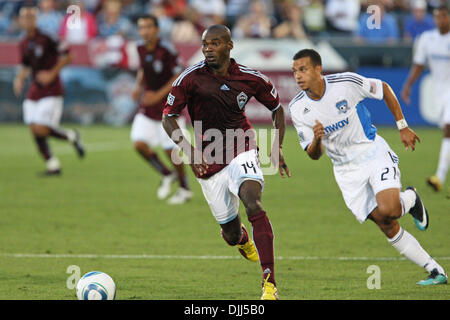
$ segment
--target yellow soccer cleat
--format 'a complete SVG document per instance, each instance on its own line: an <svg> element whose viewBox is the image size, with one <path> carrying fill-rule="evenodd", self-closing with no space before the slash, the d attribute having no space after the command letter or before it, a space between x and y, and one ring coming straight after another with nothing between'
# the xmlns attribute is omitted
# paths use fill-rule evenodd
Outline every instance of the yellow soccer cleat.
<svg viewBox="0 0 450 320"><path fill-rule="evenodd" d="M270 276L270 271L269 273L267 268L266 270L264 273L266 273L267 272L267 274L266 278L265 278L262 290L263 293L262 294L261 300L279 300L278 293L277 289L274 284L268 281L268 280Z"/></svg>
<svg viewBox="0 0 450 320"><path fill-rule="evenodd" d="M258 253L253 241L249 238L249 239L245 244L241 245L237 245L239 251L244 258L250 261L254 262L258 262L259 258Z"/></svg>
<svg viewBox="0 0 450 320"><path fill-rule="evenodd" d="M432 176L427 179L428 186L429 184L436 192L441 191L442 187L442 183L438 177L436 176Z"/></svg>

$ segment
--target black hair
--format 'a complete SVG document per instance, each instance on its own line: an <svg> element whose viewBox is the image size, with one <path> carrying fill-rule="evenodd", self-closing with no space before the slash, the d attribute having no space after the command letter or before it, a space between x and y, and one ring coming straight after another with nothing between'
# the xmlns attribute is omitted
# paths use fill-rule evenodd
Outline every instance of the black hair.
<svg viewBox="0 0 450 320"><path fill-rule="evenodd" d="M322 60L320 54L316 51L312 49L303 49L299 51L294 55L293 60L301 59L302 58L309 57L313 66L318 66L316 65L322 66Z"/></svg>
<svg viewBox="0 0 450 320"><path fill-rule="evenodd" d="M141 19L149 19L153 21L155 26L158 27L159 27L158 20L156 16L151 14L143 14L145 15L140 15L137 19L136 21L139 21Z"/></svg>

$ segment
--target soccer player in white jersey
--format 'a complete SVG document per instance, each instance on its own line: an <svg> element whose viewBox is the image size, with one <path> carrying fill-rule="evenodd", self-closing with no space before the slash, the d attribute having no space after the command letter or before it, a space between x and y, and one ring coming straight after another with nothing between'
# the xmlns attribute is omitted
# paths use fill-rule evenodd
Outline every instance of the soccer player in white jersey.
<svg viewBox="0 0 450 320"><path fill-rule="evenodd" d="M365 98L383 99L397 122L401 140L406 149L410 148L414 151L416 141L420 141L418 136L408 127L397 98L389 85L381 80L365 78L355 73L348 72L323 76L321 56L315 51L308 48L300 51L294 56L293 67L294 77L301 90L289 105L292 120L298 134L301 146L312 159L316 160L321 157L325 149L333 164L335 178L348 208L352 211L358 221L362 223L367 219L374 221L396 249L409 260L426 269L431 274L428 278L417 283L423 285L442 284L447 283L447 276L443 268L424 250L416 239L399 225L398 219L408 212L412 215L418 228L424 231L428 226L428 214L415 188L410 186L401 192L400 171L398 165L398 158L383 138L376 133L377 129L371 123L370 114L361 101Z"/></svg>
<svg viewBox="0 0 450 320"><path fill-rule="evenodd" d="M403 100L409 104L410 100L410 93L412 85L420 76L426 65L428 65L431 73L434 90L433 96L440 112L440 126L444 132L444 136L442 140L438 165L436 173L427 179L428 184L436 191L440 191L446 179L450 161L450 19L447 7L443 6L433 10L434 20L437 28L423 33L417 41L415 45L415 50L413 58L413 64L405 84L401 93Z"/></svg>

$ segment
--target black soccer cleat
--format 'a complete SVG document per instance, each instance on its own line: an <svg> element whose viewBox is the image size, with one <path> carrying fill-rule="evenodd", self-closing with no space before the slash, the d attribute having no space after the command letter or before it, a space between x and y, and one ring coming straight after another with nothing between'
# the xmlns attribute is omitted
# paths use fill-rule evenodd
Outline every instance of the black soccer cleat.
<svg viewBox="0 0 450 320"><path fill-rule="evenodd" d="M81 141L81 137L79 132L77 130L73 130L75 131L75 140L73 143L74 148L75 148L77 153L80 158L84 158L86 152L84 147Z"/></svg>
<svg viewBox="0 0 450 320"><path fill-rule="evenodd" d="M416 195L416 200L414 206L410 209L409 213L413 216L413 219L418 229L422 231L426 230L428 228L429 220L427 210L424 205L417 192L416 188L412 186L410 186L405 189L408 190L413 190Z"/></svg>

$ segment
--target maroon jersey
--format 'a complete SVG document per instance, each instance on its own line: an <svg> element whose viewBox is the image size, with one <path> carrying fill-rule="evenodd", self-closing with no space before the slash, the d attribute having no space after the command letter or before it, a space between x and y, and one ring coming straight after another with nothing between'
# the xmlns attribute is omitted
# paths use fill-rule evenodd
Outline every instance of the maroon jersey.
<svg viewBox="0 0 450 320"><path fill-rule="evenodd" d="M182 67L179 61L178 56L174 49L168 44L158 39L158 43L153 51L148 51L144 45L139 45L137 49L139 54L140 62L140 66L143 71L143 84L145 90L157 91L166 84L173 76L178 74L182 71ZM153 105L140 105L138 112L144 114L150 118L161 121L166 98L165 97Z"/></svg>
<svg viewBox="0 0 450 320"><path fill-rule="evenodd" d="M275 111L280 105L278 93L267 77L259 72L238 64L231 58L231 63L228 71L229 75L225 77L215 75L205 61L199 63L187 69L174 81L172 89L167 99L164 111L165 116L178 115L187 104L190 117L195 130L201 122L201 137L195 137L197 143L201 143L203 154L215 148L206 148L213 142L216 146L218 142L207 133L208 129L215 136L215 132L220 131L222 142L222 159L211 164L206 158L209 166L208 172L201 178L207 178L221 170L235 157L240 153L257 147L255 141L255 137L250 134L253 129L245 114L245 105L253 97L271 111ZM237 137L245 133L245 139ZM231 140L230 135L235 135Z"/></svg>
<svg viewBox="0 0 450 320"><path fill-rule="evenodd" d="M52 69L57 64L60 54L67 54L68 52L67 48L62 48L58 43L48 36L37 30L34 36L25 38L20 42L21 63L27 67L31 68L32 72L32 81L27 94L27 99L36 100L49 96L63 96L63 90L59 75L49 84L45 86L38 83L35 79L36 75L39 71Z"/></svg>

